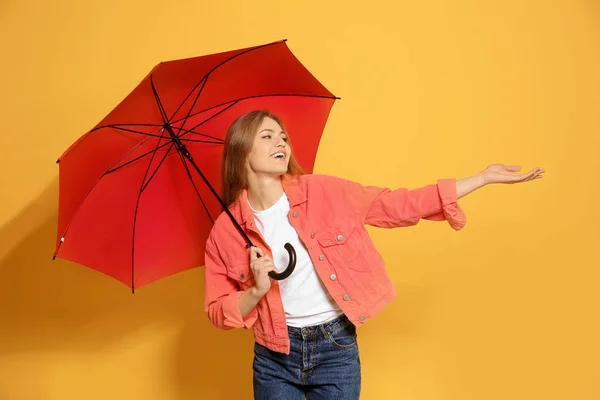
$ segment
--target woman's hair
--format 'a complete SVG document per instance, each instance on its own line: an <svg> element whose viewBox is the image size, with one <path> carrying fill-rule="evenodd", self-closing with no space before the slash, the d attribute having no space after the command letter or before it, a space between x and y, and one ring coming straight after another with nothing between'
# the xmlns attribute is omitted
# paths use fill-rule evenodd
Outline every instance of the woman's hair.
<svg viewBox="0 0 600 400"><path fill-rule="evenodd" d="M268 117L275 121L285 130L281 120L275 115L267 111L257 110L242 115L235 120L228 129L225 141L222 162L221 174L222 186L222 199L227 206L231 205L238 197L240 193L243 189L247 189L247 177L246 162L253 145L258 130L264 119ZM292 175L300 175L305 174L296 160L292 151L290 154L290 158L287 172ZM291 149L291 143L288 135L288 144Z"/></svg>

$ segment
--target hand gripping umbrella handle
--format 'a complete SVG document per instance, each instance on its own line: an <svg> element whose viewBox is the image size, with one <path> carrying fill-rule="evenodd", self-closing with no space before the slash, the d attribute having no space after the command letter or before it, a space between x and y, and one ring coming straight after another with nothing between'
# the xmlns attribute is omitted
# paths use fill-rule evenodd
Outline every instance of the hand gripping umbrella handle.
<svg viewBox="0 0 600 400"><path fill-rule="evenodd" d="M270 271L268 274L272 279L277 280L281 280L285 279L291 275L295 268L296 264L296 253L294 247L289 243L285 243L284 247L288 252L289 256L289 260L288 265L286 269L280 273L274 271Z"/></svg>

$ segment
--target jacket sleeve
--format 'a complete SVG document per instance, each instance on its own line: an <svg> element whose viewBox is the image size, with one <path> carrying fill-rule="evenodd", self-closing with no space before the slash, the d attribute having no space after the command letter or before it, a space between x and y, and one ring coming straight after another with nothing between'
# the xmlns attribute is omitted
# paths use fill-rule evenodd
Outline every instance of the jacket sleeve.
<svg viewBox="0 0 600 400"><path fill-rule="evenodd" d="M237 283L227 275L227 269L225 264L211 235L207 241L205 249L205 312L212 323L218 328L228 330L235 328L251 328L258 318L258 313L256 307L243 319L239 306L239 301L240 297L244 292L240 290Z"/></svg>
<svg viewBox="0 0 600 400"><path fill-rule="evenodd" d="M434 221L447 221L452 228L458 231L466 225L466 218L465 214L457 202L456 179L439 179L436 184L432 184L410 190L406 188L399 188L395 190L374 186L364 186L358 183L339 178L337 179L342 191L359 213L365 224L385 228L403 227L416 225L422 219Z"/></svg>

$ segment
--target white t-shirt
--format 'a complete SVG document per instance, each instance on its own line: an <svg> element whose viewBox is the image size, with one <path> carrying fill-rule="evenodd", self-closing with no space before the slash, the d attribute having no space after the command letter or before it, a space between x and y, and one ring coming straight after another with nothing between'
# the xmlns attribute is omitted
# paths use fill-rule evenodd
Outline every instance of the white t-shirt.
<svg viewBox="0 0 600 400"><path fill-rule="evenodd" d="M272 251L275 266L279 272L286 270L289 260L289 255L284 246L288 242L294 247L296 254L296 267L292 274L287 278L279 282L282 299L288 325L296 327L312 326L326 322L342 314L341 310L326 289L316 272L309 254L294 228L289 222L288 215L290 208L288 199L285 193L272 207L262 211L256 211L250 207L254 214L256 225Z"/></svg>

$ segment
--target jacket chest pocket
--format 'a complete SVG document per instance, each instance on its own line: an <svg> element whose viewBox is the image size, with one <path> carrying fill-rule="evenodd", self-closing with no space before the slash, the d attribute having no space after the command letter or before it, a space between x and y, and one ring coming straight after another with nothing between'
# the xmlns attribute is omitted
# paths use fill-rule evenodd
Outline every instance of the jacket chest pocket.
<svg viewBox="0 0 600 400"><path fill-rule="evenodd" d="M334 262L350 266L356 262L361 256L361 233L358 226L353 221L349 220L341 223L335 227L321 234L317 240L327 258Z"/></svg>
<svg viewBox="0 0 600 400"><path fill-rule="evenodd" d="M227 275L239 285L241 289L246 289L251 287L255 285L254 277L250 266L248 261L236 261L227 264Z"/></svg>

